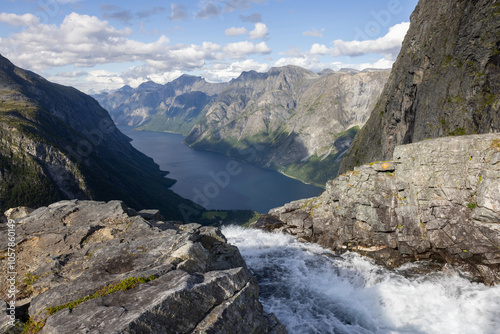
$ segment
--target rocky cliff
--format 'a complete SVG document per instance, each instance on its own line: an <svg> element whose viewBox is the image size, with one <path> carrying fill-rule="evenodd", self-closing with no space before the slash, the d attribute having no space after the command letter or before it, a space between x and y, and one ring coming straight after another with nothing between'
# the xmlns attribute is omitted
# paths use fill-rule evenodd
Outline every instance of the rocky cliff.
<svg viewBox="0 0 500 334"><path fill-rule="evenodd" d="M227 83L209 83L200 77L184 75L164 85L157 84L151 81L142 84L133 90L130 86L125 86L115 92L97 94L93 96L108 111L115 122L119 125L128 125L151 131L168 131L187 135L195 124L205 115L203 111L206 105L216 98L219 93L226 87Z"/></svg>
<svg viewBox="0 0 500 334"><path fill-rule="evenodd" d="M388 82L367 123L356 137L343 162L340 171L342 173L359 164L390 158L397 145L445 136L495 132L500 130L500 0L420 0L411 18L411 24Z"/></svg>
<svg viewBox="0 0 500 334"><path fill-rule="evenodd" d="M0 207L4 210L10 207L24 205L32 207L47 205L57 200L73 198L107 200L120 199L135 208L159 207L167 217L178 219L182 217L179 206L184 205L189 208L197 207L193 203L180 197L168 189L175 181L164 177L168 173L161 171L152 160L133 148L129 143L130 139L122 134L114 125L108 113L99 105L97 101L73 88L54 84L31 72L20 69L0 55Z"/></svg>
<svg viewBox="0 0 500 334"><path fill-rule="evenodd" d="M256 280L249 271L237 248L228 244L225 238L217 228L201 226L197 224L182 225L161 221L145 212L136 213L119 201L99 202L71 200L59 202L40 208L23 218L19 218L14 222L17 277L16 316L27 321L28 328L43 333L267 333L285 334L286 330L273 315L264 313L258 298L259 292ZM0 257L7 258L7 233L1 232ZM0 281L7 282L7 261L3 260ZM11 303L10 298L2 288L0 299ZM1 319L5 320L5 303L1 301L2 313ZM7 228L3 222L0 228ZM8 322L2 321L2 327Z"/></svg>
<svg viewBox="0 0 500 334"><path fill-rule="evenodd" d="M319 197L290 203L271 211L257 222L255 226L290 233L305 241L312 241L338 252L355 251L372 257L382 264L392 267L410 261L428 259L442 264L446 263L472 277L488 283L500 283L500 134L486 134L435 139L396 147L391 161L365 164L327 183L326 191Z"/></svg>
<svg viewBox="0 0 500 334"><path fill-rule="evenodd" d="M267 73L245 72L231 82L212 104L207 107L206 116L200 120L187 137L186 142L196 148L217 151L239 159L249 160L248 149L258 150L258 155L252 155L252 162L262 167L276 169L303 180L323 186L326 181L336 175L338 166L358 127L364 124L388 77L388 71L340 72L324 72L322 76L294 65L270 69Z"/></svg>

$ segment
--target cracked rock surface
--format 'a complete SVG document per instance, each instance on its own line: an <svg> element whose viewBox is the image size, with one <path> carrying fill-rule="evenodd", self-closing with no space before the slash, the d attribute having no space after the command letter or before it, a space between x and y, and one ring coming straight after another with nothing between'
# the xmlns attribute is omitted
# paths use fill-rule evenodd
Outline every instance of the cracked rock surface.
<svg viewBox="0 0 500 334"><path fill-rule="evenodd" d="M448 264L468 274L471 278L480 280L488 284L500 282L500 133L441 138L396 147L393 160L366 164L346 173L327 183L326 191L319 197L293 202L272 210L254 225L269 230L280 230L295 235L302 240L313 242L339 252L351 250L373 257L380 263L389 266L396 266L409 261L429 259Z"/></svg>
<svg viewBox="0 0 500 334"><path fill-rule="evenodd" d="M17 267L19 286L18 305L27 305L31 319L46 323L40 333L287 333L273 314L266 314L258 300L259 290L256 279L251 275L237 248L228 244L219 229L196 224L180 225L174 222L148 221L141 216L129 216L130 211L121 201L100 202L72 200L59 202L38 209L16 222L17 244ZM125 280L143 277L145 280L128 288L86 300L72 307L61 308L65 304L78 301ZM59 307L60 311L50 314L50 307ZM22 281L29 276L32 282Z"/></svg>

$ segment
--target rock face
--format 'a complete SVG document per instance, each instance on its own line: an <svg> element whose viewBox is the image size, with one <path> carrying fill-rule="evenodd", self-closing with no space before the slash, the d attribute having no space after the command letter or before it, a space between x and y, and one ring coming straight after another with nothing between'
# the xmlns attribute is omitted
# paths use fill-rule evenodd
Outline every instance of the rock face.
<svg viewBox="0 0 500 334"><path fill-rule="evenodd" d="M196 224L180 225L170 222L147 220L140 216L129 216L130 211L121 201L101 202L71 200L58 202L38 209L16 222L17 241L16 246L17 279L19 292L17 306L27 305L31 321L44 327L39 333L246 333L286 333L285 329L273 315L264 313L258 298L259 292L257 281L250 273L237 248L226 243L226 239L217 228L206 227ZM2 269L0 279L5 282L7 270ZM2 245L6 245L5 236L2 232ZM0 298L7 300L4 289Z"/></svg>
<svg viewBox="0 0 500 334"><path fill-rule="evenodd" d="M338 166L358 127L365 123L388 77L388 71L340 72L324 72L322 76L297 66L287 66L270 69L267 73L245 72L230 83L227 87L208 108L206 115L193 129L185 141L195 148L217 151L236 158L246 160L263 167L275 169L303 180L323 186L326 181L336 175ZM258 151L257 155L247 153L250 151Z"/></svg>
<svg viewBox="0 0 500 334"><path fill-rule="evenodd" d="M500 282L500 134L487 134L436 139L395 147L393 160L363 165L327 183L326 191L319 197L290 203L280 208L274 209L256 223L257 227L282 230L306 241L311 241L339 252L350 250L365 254L388 266L396 266L409 261L428 259L449 264L487 283Z"/></svg>
<svg viewBox="0 0 500 334"><path fill-rule="evenodd" d="M411 18L411 24L388 82L367 123L356 137L341 166L340 173L350 170L354 166L373 161L390 159L397 145L451 135L500 132L500 0L420 0Z"/></svg>
<svg viewBox="0 0 500 334"><path fill-rule="evenodd" d="M73 88L54 84L31 72L22 70L0 55L0 210L4 211L10 207L22 206L35 207L46 205L61 199L85 199L106 200L121 199L134 208L141 209L151 205L161 210L164 215L172 219L179 219L183 216L179 209L180 204L192 208L198 208L195 204L173 193L169 188L176 180L165 178L166 172L161 171L155 163L130 145L130 139L122 134L115 126L109 115L95 100Z"/></svg>

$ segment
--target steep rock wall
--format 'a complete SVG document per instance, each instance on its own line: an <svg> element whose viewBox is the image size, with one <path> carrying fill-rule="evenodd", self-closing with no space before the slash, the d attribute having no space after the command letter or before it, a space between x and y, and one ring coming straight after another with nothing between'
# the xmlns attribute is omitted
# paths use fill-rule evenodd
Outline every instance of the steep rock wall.
<svg viewBox="0 0 500 334"><path fill-rule="evenodd" d="M406 36L400 53L391 73L389 80L367 123L355 138L340 168L339 174L351 169L355 166L372 161L390 159L397 145L450 135L479 134L500 131L500 0L420 0L412 16L410 28Z"/></svg>

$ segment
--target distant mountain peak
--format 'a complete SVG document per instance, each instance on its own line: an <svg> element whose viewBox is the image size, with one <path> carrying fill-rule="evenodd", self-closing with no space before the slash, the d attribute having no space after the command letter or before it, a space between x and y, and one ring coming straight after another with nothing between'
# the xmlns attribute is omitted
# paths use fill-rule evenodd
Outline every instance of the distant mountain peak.
<svg viewBox="0 0 500 334"><path fill-rule="evenodd" d="M169 83L165 84L167 85L171 84L178 85L189 85L198 82L206 83L205 79L199 76L195 76L187 74L182 74L182 75L175 79Z"/></svg>
<svg viewBox="0 0 500 334"><path fill-rule="evenodd" d="M317 74L321 76L326 75L333 73L335 73L335 71L329 68L326 68L322 70L317 73Z"/></svg>
<svg viewBox="0 0 500 334"><path fill-rule="evenodd" d="M162 85L150 80L151 81L147 81L139 85L136 89L138 91L149 91L158 89L163 86Z"/></svg>
<svg viewBox="0 0 500 334"><path fill-rule="evenodd" d="M127 85L124 86L117 90L119 92L129 92L133 90L133 88L131 86Z"/></svg>

